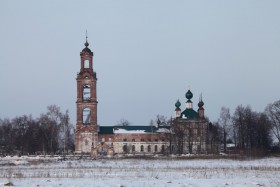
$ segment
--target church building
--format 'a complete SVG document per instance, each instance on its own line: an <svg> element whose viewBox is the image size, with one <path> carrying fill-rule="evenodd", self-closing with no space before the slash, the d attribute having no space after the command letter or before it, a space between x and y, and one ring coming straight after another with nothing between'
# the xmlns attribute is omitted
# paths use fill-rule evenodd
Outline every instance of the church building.
<svg viewBox="0 0 280 187"><path fill-rule="evenodd" d="M180 108L181 104L178 99L175 105L176 109L175 110L175 118L172 122L172 138L171 145L173 153L182 154L198 154L207 153L207 131L208 123L204 115L204 103L201 96L198 104L198 108L197 113L193 108L193 104L191 100L193 96L192 92L189 89L185 95L187 100L185 104L186 106L184 111L182 113Z"/></svg>
<svg viewBox="0 0 280 187"><path fill-rule="evenodd" d="M160 121L154 126L99 126L97 122L97 77L93 64L93 52L88 48L89 44L86 37L85 47L80 53L80 70L77 74L77 98L76 102L77 118L75 132L75 154L89 154L94 157L101 155L128 154L138 154L142 155L157 154L181 154L194 153L198 154L206 152L206 145L207 123L204 117L204 111L202 97L198 104L198 111L193 110L192 101L193 94L189 89L186 95L187 100L186 104L186 108L182 113L180 108L181 104L179 100L176 103L175 115L168 125L161 125Z"/></svg>

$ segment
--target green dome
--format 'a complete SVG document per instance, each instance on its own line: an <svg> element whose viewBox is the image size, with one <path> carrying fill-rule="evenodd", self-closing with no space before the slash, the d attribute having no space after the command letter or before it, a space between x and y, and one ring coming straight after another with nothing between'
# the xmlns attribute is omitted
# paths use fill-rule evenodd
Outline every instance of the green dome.
<svg viewBox="0 0 280 187"><path fill-rule="evenodd" d="M189 89L186 94L185 93L185 97L189 100L192 99L193 95L191 91Z"/></svg>
<svg viewBox="0 0 280 187"><path fill-rule="evenodd" d="M179 100L179 98L175 104L175 107L178 108L182 105L181 104Z"/></svg>

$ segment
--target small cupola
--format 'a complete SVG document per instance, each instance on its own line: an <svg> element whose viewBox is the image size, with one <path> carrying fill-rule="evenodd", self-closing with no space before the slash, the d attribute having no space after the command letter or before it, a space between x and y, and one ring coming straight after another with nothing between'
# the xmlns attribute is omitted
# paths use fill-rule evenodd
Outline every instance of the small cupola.
<svg viewBox="0 0 280 187"><path fill-rule="evenodd" d="M92 53L92 51L88 48L89 44L86 38L86 41L84 45L85 45L85 48L83 49L82 52L88 52L88 53ZM87 38L87 37L86 37Z"/></svg>
<svg viewBox="0 0 280 187"><path fill-rule="evenodd" d="M181 104L179 100L179 98L175 104L176 109L175 110L175 116L176 118L180 117L181 113L181 109L180 108Z"/></svg>
<svg viewBox="0 0 280 187"><path fill-rule="evenodd" d="M203 109L204 103L202 99L202 95L201 93L198 105L199 109L198 107L198 113L200 118L204 118L204 107Z"/></svg>

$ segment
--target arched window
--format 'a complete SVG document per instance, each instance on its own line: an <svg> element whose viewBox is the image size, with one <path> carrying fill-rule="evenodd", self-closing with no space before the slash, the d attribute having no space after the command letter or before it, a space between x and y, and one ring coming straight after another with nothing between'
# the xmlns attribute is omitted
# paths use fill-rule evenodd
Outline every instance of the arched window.
<svg viewBox="0 0 280 187"><path fill-rule="evenodd" d="M158 151L158 147L159 146L155 145L154 150L156 153Z"/></svg>
<svg viewBox="0 0 280 187"><path fill-rule="evenodd" d="M144 147L145 146L141 145L141 152L144 152Z"/></svg>
<svg viewBox="0 0 280 187"><path fill-rule="evenodd" d="M89 100L90 100L91 92L90 86L91 85L87 84L83 86L83 100L86 100L84 101Z"/></svg>
<svg viewBox="0 0 280 187"><path fill-rule="evenodd" d="M85 140L85 145L87 146L89 142L87 141L89 140Z"/></svg>
<svg viewBox="0 0 280 187"><path fill-rule="evenodd" d="M166 146L162 145L161 150L162 153L164 153L165 149L165 147Z"/></svg>
<svg viewBox="0 0 280 187"><path fill-rule="evenodd" d="M89 68L89 60L87 59L85 60L84 61L84 68Z"/></svg>
<svg viewBox="0 0 280 187"><path fill-rule="evenodd" d="M132 152L135 152L135 145L132 145Z"/></svg>
<svg viewBox="0 0 280 187"><path fill-rule="evenodd" d="M151 147L152 146L148 145L148 152L151 152Z"/></svg>
<svg viewBox="0 0 280 187"><path fill-rule="evenodd" d="M91 120L90 112L90 108L85 108L83 111L83 124L90 124Z"/></svg>
<svg viewBox="0 0 280 187"><path fill-rule="evenodd" d="M129 152L128 151L127 145L124 145L123 148L123 152L125 153Z"/></svg>

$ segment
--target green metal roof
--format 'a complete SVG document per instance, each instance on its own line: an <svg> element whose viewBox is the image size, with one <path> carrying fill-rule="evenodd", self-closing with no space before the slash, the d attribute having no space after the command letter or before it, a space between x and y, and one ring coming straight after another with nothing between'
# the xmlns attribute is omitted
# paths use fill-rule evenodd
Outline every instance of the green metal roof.
<svg viewBox="0 0 280 187"><path fill-rule="evenodd" d="M192 109L185 109L181 114L180 118L183 118L184 115L184 118L189 119L198 119L199 117L198 113Z"/></svg>
<svg viewBox="0 0 280 187"><path fill-rule="evenodd" d="M114 129L117 130L117 129L121 129L125 130L129 132L130 131L143 131L147 133L155 133L158 129L163 128L170 129L170 126L161 126L158 128L154 126L99 126L99 134L114 134Z"/></svg>
<svg viewBox="0 0 280 187"><path fill-rule="evenodd" d="M113 128L110 126L99 126L99 134L115 134L113 132Z"/></svg>

